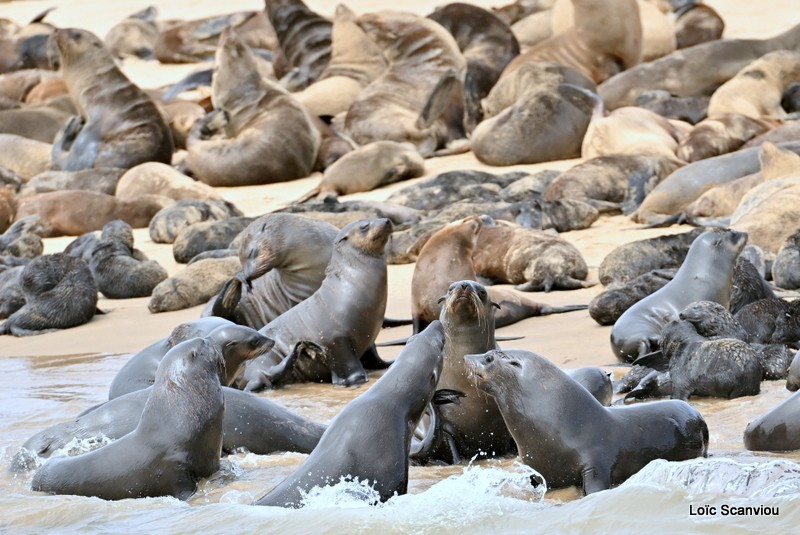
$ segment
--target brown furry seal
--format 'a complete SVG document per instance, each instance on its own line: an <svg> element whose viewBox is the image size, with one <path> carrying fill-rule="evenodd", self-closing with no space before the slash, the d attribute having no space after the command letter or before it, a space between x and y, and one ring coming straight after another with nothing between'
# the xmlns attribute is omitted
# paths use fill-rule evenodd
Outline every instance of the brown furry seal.
<svg viewBox="0 0 800 535"><path fill-rule="evenodd" d="M346 154L325 170L322 180L319 185L301 197L298 202L305 202L313 197L324 198L330 195L341 195L372 190L399 181L420 176L424 173L424 160L411 143L399 143L392 141L375 141Z"/></svg>
<svg viewBox="0 0 800 535"><path fill-rule="evenodd" d="M341 4L337 6L332 28L331 55L329 62L316 81L302 91L296 94L296 98L313 116L333 116L347 111L363 89L383 73L387 65L380 48L357 23L357 15L345 6Z"/></svg>
<svg viewBox="0 0 800 535"><path fill-rule="evenodd" d="M135 430L112 444L76 457L52 459L35 474L32 483L33 490L55 493L95 496L105 499L119 499L170 495L184 500L194 493L199 479L209 476L218 470L222 446L222 426L225 403L220 382L225 366L221 351L212 341L196 338L177 345L165 356L158 369L154 385L142 412L141 420Z"/></svg>
<svg viewBox="0 0 800 535"><path fill-rule="evenodd" d="M120 201L112 196L89 191L73 190L38 194L23 198L20 202L17 219L32 215L38 215L47 236L71 235L76 236L95 230L101 230L106 223L115 219L121 219L136 229L148 226L150 220L163 206L163 198L156 196L144 196L132 201Z"/></svg>
<svg viewBox="0 0 800 535"><path fill-rule="evenodd" d="M304 177L310 174L315 162L320 143L319 133L314 127L308 114L288 92L259 74L254 53L231 31L224 30L217 51L212 93L215 110L196 123L187 141L186 164L196 178L212 186L234 186L273 183Z"/></svg>
<svg viewBox="0 0 800 535"><path fill-rule="evenodd" d="M709 5L697 2L688 2L689 5L678 9L679 13L675 23L675 35L677 48L682 49L692 47L696 45L720 39L725 27L724 19Z"/></svg>
<svg viewBox="0 0 800 535"><path fill-rule="evenodd" d="M361 145L379 140L408 141L414 144L422 155L427 157L453 139L463 137L463 98L461 94L466 62L452 36L434 21L407 13L385 11L362 15L357 22L382 49L389 65L386 71L364 89L348 111L344 122L345 132Z"/></svg>
<svg viewBox="0 0 800 535"><path fill-rule="evenodd" d="M697 124L681 141L676 155L683 161L692 162L719 155L728 153L738 149L749 140L777 126L777 122L758 118L753 118L737 113L733 113L706 119Z"/></svg>
<svg viewBox="0 0 800 535"><path fill-rule="evenodd" d="M599 83L618 73L639 63L642 57L642 27L637 0L622 0L611 2L604 0L573 0L574 11L572 28L533 47L519 56L508 65L503 73L504 78L527 61L552 62L572 67Z"/></svg>
<svg viewBox="0 0 800 535"><path fill-rule="evenodd" d="M483 224L478 216L470 216L450 224L437 231L425 244L419 253L412 278L412 318L415 332L419 332L440 315L440 299L452 282L463 280L476 280L476 275L472 259ZM528 317L571 311L586 308L579 305L575 306L553 307L536 302L521 294L497 288L488 288L491 300L500 306L495 316L496 325L500 327L514 323Z"/></svg>
<svg viewBox="0 0 800 535"><path fill-rule="evenodd" d="M729 114L736 113L756 119L764 117L781 118L787 114L780 105L784 90L792 83L800 82L800 52L788 50L778 50L767 54L747 65L732 78L715 91L709 103L708 116L714 118Z"/></svg>
<svg viewBox="0 0 800 535"><path fill-rule="evenodd" d="M108 49L117 57L123 58L130 56L146 59L154 59L153 49L159 34L159 30L156 21L159 9L155 6L150 6L126 17L111 28L104 37L104 41Z"/></svg>
<svg viewBox="0 0 800 535"><path fill-rule="evenodd" d="M521 460L541 473L550 488L577 486L586 494L604 490L625 480L657 457L677 461L706 455L709 435L707 425L698 411L683 401L672 400L625 407L603 407L582 387L542 356L531 352L494 350L481 355L468 355L466 359L474 374L479 389L494 397L518 448Z"/></svg>
<svg viewBox="0 0 800 535"><path fill-rule="evenodd" d="M606 117L598 105L582 141L581 154L582 158L592 158L605 155L616 154L653 154L671 157L675 155L679 142L690 127L679 122L673 122L651 111L636 107L624 107L614 110Z"/></svg>
<svg viewBox="0 0 800 535"><path fill-rule="evenodd" d="M64 29L55 31L53 38L59 50L63 77L80 112L80 116L73 118L61 131L53 146L53 165L64 170L78 170L93 167L107 167L128 168L147 161L171 162L174 146L169 128L152 100L117 68L111 54L98 37L85 30Z"/></svg>
<svg viewBox="0 0 800 535"><path fill-rule="evenodd" d="M535 230L517 226L499 223L492 225L484 224L480 232L474 255L472 259L476 274L498 283L507 283L516 284L515 289L523 291L543 291L548 292L554 289L567 290L590 287L596 283L587 280L588 268L580 252L571 244L555 233Z"/></svg>
<svg viewBox="0 0 800 535"><path fill-rule="evenodd" d="M51 255L43 255L30 262L23 270L20 283L26 300L25 305L10 316L0 327L0 334L11 334L15 336L34 335L77 326L88 322L97 312L97 286L92 277L90 269L82 259L72 257L62 253Z"/></svg>
<svg viewBox="0 0 800 535"><path fill-rule="evenodd" d="M51 161L51 144L29 139L17 135L0 133L0 165L17 175L25 181L50 169Z"/></svg>
<svg viewBox="0 0 800 535"><path fill-rule="evenodd" d="M550 64L539 64L527 62L497 83L482 103L484 119L473 131L470 142L471 149L479 160L490 165L509 165L533 163L571 158L580 156L581 144L590 120L595 101L591 93L579 89L593 89L595 84L571 68Z"/></svg>

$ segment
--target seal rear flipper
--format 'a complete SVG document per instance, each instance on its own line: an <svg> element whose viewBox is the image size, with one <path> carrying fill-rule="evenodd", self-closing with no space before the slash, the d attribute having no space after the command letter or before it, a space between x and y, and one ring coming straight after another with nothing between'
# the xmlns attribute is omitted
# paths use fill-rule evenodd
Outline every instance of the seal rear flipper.
<svg viewBox="0 0 800 535"><path fill-rule="evenodd" d="M204 69L190 74L170 87L164 94L162 98L164 102L174 99L183 92L190 91L202 86L211 86L213 71L212 69Z"/></svg>
<svg viewBox="0 0 800 535"><path fill-rule="evenodd" d="M726 217L716 217L718 218L707 217L687 218L685 223L700 227L719 228L727 228L730 224L730 216Z"/></svg>
<svg viewBox="0 0 800 535"><path fill-rule="evenodd" d="M368 381L368 376L366 371L360 360L355 354L346 336L331 344L327 351L328 363L330 369L332 384L340 386L356 386L364 383Z"/></svg>
<svg viewBox="0 0 800 535"><path fill-rule="evenodd" d="M420 464L426 464L435 450L441 442L440 425L440 419L433 403L429 403L417 423L412 433L409 454L410 459Z"/></svg>
<svg viewBox="0 0 800 535"><path fill-rule="evenodd" d="M362 355L360 359L362 366L366 369L388 369L394 361L385 361L381 358L376 349L376 345L372 344L368 350Z"/></svg>
<svg viewBox="0 0 800 535"><path fill-rule="evenodd" d="M400 326L411 325L414 321L410 319L396 319L384 317L383 323L382 324L382 328L398 327Z"/></svg>
<svg viewBox="0 0 800 535"><path fill-rule="evenodd" d="M407 338L397 339L389 341L374 344L377 347L384 347L404 345L408 342L409 338L408 336Z"/></svg>
<svg viewBox="0 0 800 535"><path fill-rule="evenodd" d="M666 215L651 215L648 219L648 223L631 229L625 229L628 230L639 230L657 228L668 227L682 222L683 212L678 214Z"/></svg>
<svg viewBox="0 0 800 535"><path fill-rule="evenodd" d="M58 8L54 6L54 7L47 8L47 9L40 13L30 20L29 24L39 23L43 22L47 15L56 9Z"/></svg>
<svg viewBox="0 0 800 535"><path fill-rule="evenodd" d="M454 93L462 89L462 84L455 72L449 71L441 77L432 91L416 122L416 127L421 130L429 128L434 122L446 112L450 100Z"/></svg>
<svg viewBox="0 0 800 535"><path fill-rule="evenodd" d="M577 305L555 306L545 305L541 307L540 315L546 315L557 314L575 311L580 310L584 310L588 309L588 305Z"/></svg>

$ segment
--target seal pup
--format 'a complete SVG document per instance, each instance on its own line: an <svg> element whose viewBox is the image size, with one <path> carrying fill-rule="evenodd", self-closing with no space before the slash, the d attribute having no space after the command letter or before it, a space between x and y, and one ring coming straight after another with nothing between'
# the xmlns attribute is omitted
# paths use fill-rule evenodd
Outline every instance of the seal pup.
<svg viewBox="0 0 800 535"><path fill-rule="evenodd" d="M188 263L194 258L202 253L209 251L230 249L233 242L240 233L252 222L254 218L244 217L230 217L217 221L211 220L202 222L198 222L182 229L178 233L173 244L173 257L177 263Z"/></svg>
<svg viewBox="0 0 800 535"><path fill-rule="evenodd" d="M499 222L494 224L484 224L481 229L472 259L473 266L477 275L499 283L516 284L515 289L522 291L541 291L548 292L554 289L569 290L593 286L595 282L587 281L588 267L580 252L571 244L556 234Z"/></svg>
<svg viewBox="0 0 800 535"><path fill-rule="evenodd" d="M187 140L186 166L197 179L212 186L235 186L273 183L305 177L310 174L316 160L320 144L320 135L305 110L285 89L261 76L257 68L255 54L231 30L225 29L222 34L216 55L212 91L214 111L196 122Z"/></svg>
<svg viewBox="0 0 800 535"><path fill-rule="evenodd" d="M134 257L134 241L132 228L122 220L114 220L104 225L100 239L91 252L89 265L100 292L105 296L112 299L122 299L150 296L155 286L168 277L167 271L157 261Z"/></svg>
<svg viewBox="0 0 800 535"><path fill-rule="evenodd" d="M408 484L409 452L413 430L429 402L433 399L437 381L442 371L442 355L445 339L442 325L436 320L423 332L413 336L389 369L371 388L348 404L332 421L312 453L294 473L263 497L256 501L256 505L299 507L304 494L314 487L338 483L340 478L365 479L374 485L383 502L397 494L406 494Z"/></svg>
<svg viewBox="0 0 800 535"><path fill-rule="evenodd" d="M781 288L788 289L796 289L800 288L800 229L786 239L777 254L771 270L773 280L775 285Z"/></svg>
<svg viewBox="0 0 800 535"><path fill-rule="evenodd" d="M629 362L654 350L658 345L662 329L669 321L674 320L682 309L693 301L710 300L729 307L733 272L736 259L747 242L747 234L733 230L714 230L705 232L695 239L675 277L662 288L634 305L623 313L612 328L610 337L612 351L621 362Z"/></svg>
<svg viewBox="0 0 800 535"><path fill-rule="evenodd" d="M253 221L245 230L239 246L238 254L242 270L225 283L219 293L208 304L202 314L227 318L237 323L260 329L282 314L311 296L321 285L334 248L334 241L339 231L332 225L296 214L268 214Z"/></svg>
<svg viewBox="0 0 800 535"><path fill-rule="evenodd" d="M119 218L135 228L147 227L152 217L165 206L165 199L157 195L147 195L131 201L122 201L113 196L86 190L68 190L37 194L25 197L20 200L17 219L35 215L39 217L43 234L48 237L65 235L78 236L90 231L101 230L106 223Z"/></svg>
<svg viewBox="0 0 800 535"><path fill-rule="evenodd" d="M800 339L800 300L789 301L778 298L769 298L757 301L744 306L734 314L734 318L745 330L748 334L748 339L751 343L772 344L788 344L795 345Z"/></svg>
<svg viewBox="0 0 800 535"><path fill-rule="evenodd" d="M408 13L385 11L361 15L356 22L382 50L388 64L387 70L364 89L349 109L344 120L344 132L360 145L380 140L407 141L415 145L422 156L428 157L452 140L464 137L463 118L463 82L466 69L466 61L453 37L441 26L434 21Z"/></svg>
<svg viewBox="0 0 800 535"><path fill-rule="evenodd" d="M656 269L645 273L629 281L623 282L610 282L602 293L595 296L589 304L589 314L599 325L613 325L626 310L644 298L660 289L673 279L677 269Z"/></svg>
<svg viewBox="0 0 800 535"><path fill-rule="evenodd" d="M224 370L224 362L219 347L205 339L192 339L177 345L167 353L158 369L155 381L136 429L112 444L76 457L52 459L36 472L31 485L33 490L61 494L95 496L108 500L169 495L185 500L195 492L198 480L218 471L222 445L222 424L225 405L220 380Z"/></svg>
<svg viewBox="0 0 800 535"><path fill-rule="evenodd" d="M220 378L222 386L230 386L246 361L260 355L270 349L275 342L252 328L235 324L221 318L204 318L181 324L176 327L169 336L152 344L130 358L113 379L109 389L109 399L113 399L128 393L146 388L153 384L159 364L168 351L180 343L192 338L204 337L214 342L220 348L225 364L225 372Z"/></svg>
<svg viewBox="0 0 800 535"><path fill-rule="evenodd" d="M483 120L473 131L470 140L470 147L477 158L484 163L497 166L533 163L579 157L581 144L592 115L592 111L597 102L596 97L590 91L594 89L594 83L581 74L570 68L558 65L526 62L508 76L501 78L482 102Z"/></svg>
<svg viewBox="0 0 800 535"><path fill-rule="evenodd" d="M401 143L393 141L375 141L358 148L344 155L325 170L321 182L314 188L302 196L297 202L304 202L313 198L323 199L331 194L335 196L373 190L400 181L421 176L424 172L424 160L413 144L405 142Z"/></svg>
<svg viewBox="0 0 800 535"><path fill-rule="evenodd" d="M572 27L568 30L552 37L534 46L510 62L501 76L506 77L527 61L559 63L571 67L598 83L602 82L612 76L639 63L642 58L642 26L638 2L634 0L621 0L613 2L602 0L571 0L574 10Z"/></svg>
<svg viewBox="0 0 800 535"><path fill-rule="evenodd" d="M73 171L94 167L113 167L126 169L147 161L170 163L174 147L169 127L149 96L131 82L117 67L111 54L98 37L88 31L76 29L58 29L52 36L59 50L62 76L80 113L63 128L54 142L52 156L53 167Z"/></svg>
<svg viewBox="0 0 800 535"><path fill-rule="evenodd" d="M691 396L720 397L730 399L758 394L763 373L761 362L757 350L746 342L733 338L717 338L710 340L699 334L691 322L678 319L670 322L663 327L659 344L663 358L667 363L667 370L651 361L640 359L636 361L654 368L658 371L669 371L672 385L671 399L687 400Z"/></svg>
<svg viewBox="0 0 800 535"><path fill-rule="evenodd" d="M361 91L384 72L387 65L380 48L357 23L357 15L341 3L336 8L332 29L330 48L330 59L328 63L313 83L295 95L299 102L314 116L335 116L340 113L346 113Z"/></svg>
<svg viewBox="0 0 800 535"><path fill-rule="evenodd" d="M52 145L13 134L0 133L0 165L24 181L26 181L39 174L49 170L51 166L51 155Z"/></svg>
<svg viewBox="0 0 800 535"><path fill-rule="evenodd" d="M43 231L40 220L37 216L28 216L26 217L17 217L17 220L2 234L0 234L0 255L4 256L8 255L19 258L35 258L42 254L44 247L43 241L40 235Z"/></svg>
<svg viewBox="0 0 800 535"><path fill-rule="evenodd" d="M318 290L306 300L285 312L259 330L275 341L275 346L267 353L248 363L236 384L250 391L274 387L264 372L279 364L288 356L297 358L284 382L313 381L331 381L336 385L350 386L367 382L365 366L382 365L374 347L374 342L381 328L387 300L387 269L383 251L394 227L389 220L375 218L350 223L340 230L334 242L334 248L326 275Z"/></svg>
<svg viewBox="0 0 800 535"><path fill-rule="evenodd" d="M589 159L559 174L544 190L543 197L545 201L555 201L561 199L572 199L583 200L599 208L604 207L611 208L618 204L626 215L635 211L649 192L664 178L684 164L673 156L667 156L646 154L613 154Z"/></svg>
<svg viewBox="0 0 800 535"><path fill-rule="evenodd" d="M697 124L680 142L676 154L682 160L689 163L731 152L740 148L749 140L777 126L775 121L766 120L759 117L754 118L738 113L730 113L706 119Z"/></svg>
<svg viewBox="0 0 800 535"><path fill-rule="evenodd" d="M127 170L120 178L113 194L122 200L131 200L155 192L159 195L178 201L191 199L196 200L224 202L220 194L211 187L203 183L192 179L170 166L157 162L147 162ZM226 206L232 206L229 202Z"/></svg>
<svg viewBox="0 0 800 535"><path fill-rule="evenodd" d="M225 405L222 427L223 436L222 449L223 453L233 453L242 448L258 455L266 455L278 452L310 453L318 443L325 427L295 414L268 399L227 387L222 387ZM19 473L35 468L39 459L47 458L76 439L86 441L117 440L132 432L138 425L149 396L153 388L152 384L146 388L131 392L86 410L73 420L56 424L30 437L11 460L11 471Z"/></svg>
<svg viewBox="0 0 800 535"><path fill-rule="evenodd" d="M678 50L666 56L650 62L637 65L608 79L598 87L598 92L609 109L614 109L633 104L637 96L645 92L658 89L664 90L675 96L689 96L701 94L726 82L732 78L744 67L751 62L770 52L783 49L796 50L800 43L800 24L779 35L768 39L729 39L713 41L686 49ZM707 68L711 64L715 68Z"/></svg>
<svg viewBox="0 0 800 535"><path fill-rule="evenodd" d="M280 50L276 63L276 76L281 79L281 84L291 91L296 91L304 88L319 78L325 68L330 62L332 51L332 25L330 21L312 11L300 0L265 0L265 9L270 22L276 33Z"/></svg>
<svg viewBox="0 0 800 535"><path fill-rule="evenodd" d="M201 259L190 264L174 275L158 284L153 290L147 309L152 313L180 310L205 303L220 291L224 283L241 269L241 265L237 257Z"/></svg>
<svg viewBox="0 0 800 535"><path fill-rule="evenodd" d="M25 297L21 287L21 276L24 266L16 266L0 271L0 319L5 319L25 305Z"/></svg>
<svg viewBox="0 0 800 535"><path fill-rule="evenodd" d="M493 350L481 355L470 355L466 357L479 389L494 397L517 446L522 462L537 470L544 478L549 489L578 485L585 495L602 490L622 482L656 458L679 461L706 455L709 435L707 425L698 411L684 401L672 400L622 407L604 407L584 389L542 356L530 352Z"/></svg>
<svg viewBox="0 0 800 535"><path fill-rule="evenodd" d="M9 316L0 327L0 334L11 334L15 336L35 335L73 327L86 323L97 313L97 286L86 263L81 259L61 253L36 257L22 271L20 285L26 301L24 306Z"/></svg>
<svg viewBox="0 0 800 535"><path fill-rule="evenodd" d="M715 118L723 115L735 113L756 119L765 117L772 118L784 118L787 112L781 107L781 100L785 89L792 83L800 82L800 52L789 50L778 50L766 54L746 66L733 77L714 92L709 103L708 112L709 118Z"/></svg>
<svg viewBox="0 0 800 535"><path fill-rule="evenodd" d="M586 159L613 154L654 154L669 157L675 156L680 141L688 131L688 125L684 126L675 121L670 121L659 115L643 108L633 107L624 107L616 109L606 116L598 105L595 110L581 145L581 157Z"/></svg>
<svg viewBox="0 0 800 535"><path fill-rule="evenodd" d="M476 280L477 276L474 268L472 259L483 223L480 217L469 216L459 221L449 224L435 232L420 250L412 277L412 318L415 332L419 332L440 315L441 311L440 297L444 295L452 282L462 280ZM496 326L500 327L508 325L529 317L567 312L586 308L583 304L560 307L551 306L536 302L523 295L511 291L498 288L487 288L491 301L500 305L495 317Z"/></svg>
<svg viewBox="0 0 800 535"><path fill-rule="evenodd" d="M201 200L187 199L178 201L164 208L154 215L148 226L148 232L151 239L156 243L174 243L181 232L196 223L211 221L221 221L235 217L242 217L243 213L230 202L222 200Z"/></svg>
<svg viewBox="0 0 800 535"><path fill-rule="evenodd" d="M795 393L765 414L748 423L743 436L744 448L753 451L774 451L779 452L800 450L800 422L797 415L800 410L800 393Z"/></svg>
<svg viewBox="0 0 800 535"><path fill-rule="evenodd" d="M608 254L601 263L598 271L601 284L607 286L613 282L625 283L653 270L660 269L676 269L681 266L693 242L703 233L705 229L694 229L690 231L635 241L617 247Z"/></svg>

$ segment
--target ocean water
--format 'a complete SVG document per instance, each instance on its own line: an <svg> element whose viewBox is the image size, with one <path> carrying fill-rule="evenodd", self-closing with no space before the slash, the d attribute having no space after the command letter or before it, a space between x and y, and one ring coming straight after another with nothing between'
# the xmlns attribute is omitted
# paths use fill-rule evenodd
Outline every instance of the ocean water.
<svg viewBox="0 0 800 535"><path fill-rule="evenodd" d="M332 486L309 492L301 509L284 509L249 505L289 475L307 456L295 453L260 455L243 452L224 458L220 471L202 483L197 493L186 502L170 498L112 501L72 496L49 496L29 490L32 473L15 474L8 471L10 460L27 438L46 427L73 418L85 409L106 399L107 386L128 355L80 355L59 357L0 359L0 484L0 533L215 533L243 531L265 533L566 533L796 533L800 518L800 453L758 454L744 450L741 435L747 423L789 396L781 381L763 382L761 395L733 400L700 400L692 403L702 412L710 427L710 458L676 463L655 461L625 483L613 489L581 498L576 488L545 492L528 484L533 470L514 459L487 460L453 467L413 466L410 471L409 493L380 504L369 482L344 480ZM373 381L357 389L335 388L329 385L296 385L263 395L311 419L327 423L348 401L368 388ZM71 454L102 445L78 441L68 446Z"/></svg>

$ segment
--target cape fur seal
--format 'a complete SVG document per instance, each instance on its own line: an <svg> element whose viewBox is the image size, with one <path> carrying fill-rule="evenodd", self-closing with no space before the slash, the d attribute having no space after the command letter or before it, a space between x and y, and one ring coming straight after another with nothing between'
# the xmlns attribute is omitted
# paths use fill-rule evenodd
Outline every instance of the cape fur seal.
<svg viewBox="0 0 800 535"><path fill-rule="evenodd" d="M442 371L442 354L445 338L442 325L436 320L426 330L410 339L389 370L366 392L349 403L331 422L314 451L294 473L263 497L256 501L256 505L299 507L304 493L316 486L335 484L343 477L370 481L379 493L382 502L397 494L406 494L408 484L409 452L413 430L428 404L432 400L438 379Z"/></svg>
<svg viewBox="0 0 800 535"><path fill-rule="evenodd" d="M383 250L394 228L388 219L368 219L350 223L340 230L334 242L334 249L326 275L318 290L306 300L285 312L259 330L275 341L275 346L266 354L248 363L237 384L248 390L258 390L275 386L281 382L314 381L331 381L335 384L349 386L367 381L365 367L374 364L385 366L376 354L374 342L382 326L387 297L387 269ZM275 366L282 366L287 358L296 359L287 377L273 384L270 376Z"/></svg>
<svg viewBox="0 0 800 535"><path fill-rule="evenodd" d="M26 265L21 274L20 286L25 297L25 305L8 317L0 327L0 334L11 334L15 336L34 335L77 326L88 322L97 312L97 286L87 265L82 259L69 256L61 252L50 255L44 255L36 258Z"/></svg>
<svg viewBox="0 0 800 535"><path fill-rule="evenodd" d="M87 31L76 29L55 30L53 38L59 50L61 62L61 73L80 112L62 129L53 145L53 166L72 171L94 167L114 167L126 169L147 161L171 162L174 146L169 128L152 100L117 68L111 54L98 37Z"/></svg>
<svg viewBox="0 0 800 535"><path fill-rule="evenodd" d="M424 157L428 157L451 140L464 137L463 120L463 96L462 91L466 62L454 39L442 26L431 20L408 13L386 11L361 15L356 22L381 48L388 63L388 69L364 89L349 109L344 120L344 131L361 145L382 140L411 142Z"/></svg>
<svg viewBox="0 0 800 535"><path fill-rule="evenodd" d="M236 276L226 281L219 293L207 306L203 313L227 318L237 323L260 329L285 312L311 296L321 285L334 248L334 241L339 231L332 225L296 214L269 214L256 219L245 229L238 253L242 268Z"/></svg>
<svg viewBox="0 0 800 535"><path fill-rule="evenodd" d="M791 451L800 449L800 422L797 416L800 405L800 393L795 393L765 414L750 422L745 430L743 439L745 448L752 451Z"/></svg>
<svg viewBox="0 0 800 535"><path fill-rule="evenodd" d="M694 240L680 268L673 279L659 290L638 302L622 314L611 330L611 345L613 353L622 362L631 361L652 351L657 347L663 327L670 321L676 319L681 310L692 302L700 300L714 301L728 308L730 301L731 285L735 261L747 242L747 234L733 230L706 231Z"/></svg>
<svg viewBox="0 0 800 535"><path fill-rule="evenodd" d="M61 494L96 496L108 500L169 495L186 500L196 489L198 480L218 471L222 445L222 424L225 404L219 379L224 372L224 362L219 348L212 342L202 339L192 339L177 345L168 352L158 369L155 382L135 430L112 444L76 457L52 459L35 473L32 483L32 490Z"/></svg>
<svg viewBox="0 0 800 535"><path fill-rule="evenodd" d="M796 289L800 288L800 229L786 239L777 254L771 270L774 283L777 287L788 289Z"/></svg>
<svg viewBox="0 0 800 535"><path fill-rule="evenodd" d="M214 111L196 122L188 138L186 164L196 178L212 186L235 186L274 183L308 176L313 168L320 145L320 135L305 110L285 89L263 77L257 68L255 54L231 31L227 28L222 34L216 55L212 92Z"/></svg>
<svg viewBox="0 0 800 535"><path fill-rule="evenodd" d="M493 350L481 355L470 355L466 357L479 389L494 397L517 446L521 460L539 472L544 478L549 489L578 485L585 495L602 490L622 482L637 472L653 459L684 460L706 455L709 437L707 425L698 411L683 401L671 400L624 407L604 407L583 388L542 356L530 352Z"/></svg>

